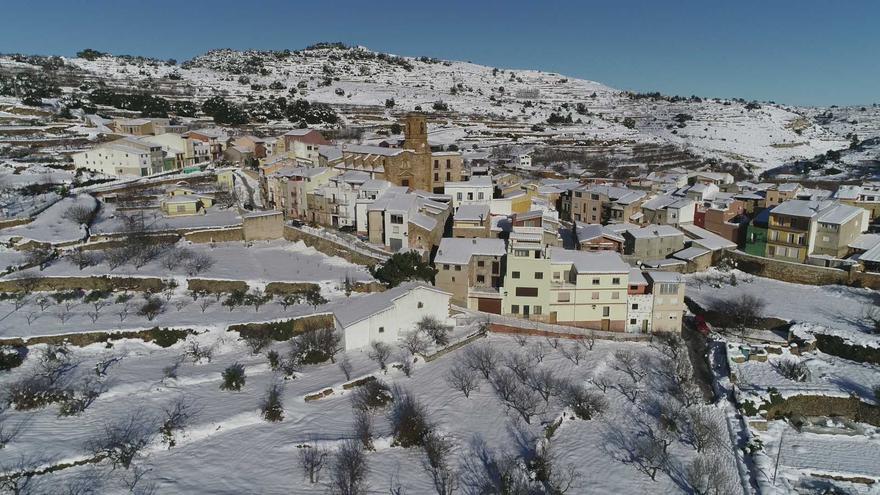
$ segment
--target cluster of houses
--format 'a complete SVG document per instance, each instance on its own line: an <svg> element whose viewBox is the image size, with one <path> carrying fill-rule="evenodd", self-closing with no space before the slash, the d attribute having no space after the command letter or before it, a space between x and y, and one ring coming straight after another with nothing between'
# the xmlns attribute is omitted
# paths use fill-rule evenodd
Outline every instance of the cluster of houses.
<svg viewBox="0 0 880 495"><path fill-rule="evenodd" d="M314 129L295 129L274 138L231 137L220 129L182 129L160 119L121 120L110 123L123 137L74 155L74 164L113 175L148 175L169 170L184 170L223 160L254 168L264 206L281 212L288 222L313 224L351 232L364 241L389 252L416 251L436 266L437 274L433 293L445 294L451 304L499 315L598 330L639 333L679 331L685 309L682 274L707 269L727 250L738 249L753 255L791 262L875 270L880 266L880 234L867 233L880 214L880 183L842 186L834 193L793 183L760 183L735 180L730 173L672 169L652 172L624 181L600 179L524 178L518 170L530 168L532 158L526 153L516 155L515 163L496 169L461 152L429 143L425 116L414 113L406 116L403 137L391 137L373 145L332 143ZM165 215L188 215L214 203L211 196L175 187L160 204ZM234 183L232 168L217 172L218 183ZM393 308L396 300L389 293L383 307Z"/></svg>

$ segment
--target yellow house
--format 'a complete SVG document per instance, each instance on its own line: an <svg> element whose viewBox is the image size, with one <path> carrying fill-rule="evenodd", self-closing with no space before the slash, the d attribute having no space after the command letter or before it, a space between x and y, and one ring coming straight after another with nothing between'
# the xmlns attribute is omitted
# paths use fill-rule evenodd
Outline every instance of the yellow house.
<svg viewBox="0 0 880 495"><path fill-rule="evenodd" d="M190 189L184 187L176 186L168 191L167 196L160 201L160 207L162 212L168 216L178 216L187 215L204 214L206 209L214 205L214 199L212 195L199 194Z"/></svg>
<svg viewBox="0 0 880 495"><path fill-rule="evenodd" d="M625 331L627 315L627 292L630 267L617 253L567 250L556 247L545 247L541 234L519 231L515 228L510 238L503 292L502 314L534 320L606 331Z"/></svg>

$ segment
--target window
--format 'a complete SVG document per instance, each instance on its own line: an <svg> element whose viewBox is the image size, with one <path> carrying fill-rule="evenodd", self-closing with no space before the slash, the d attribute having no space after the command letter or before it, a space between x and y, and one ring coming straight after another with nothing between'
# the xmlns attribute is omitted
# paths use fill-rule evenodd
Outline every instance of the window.
<svg viewBox="0 0 880 495"><path fill-rule="evenodd" d="M620 283L620 278L618 277L614 277L612 280L612 284L615 285L619 285Z"/></svg>
<svg viewBox="0 0 880 495"><path fill-rule="evenodd" d="M476 262L478 267L483 267L485 263L484 261L480 260Z"/></svg>
<svg viewBox="0 0 880 495"><path fill-rule="evenodd" d="M663 283L659 285L659 294L678 294L678 284L672 283Z"/></svg>
<svg viewBox="0 0 880 495"><path fill-rule="evenodd" d="M484 283L485 281L485 277L482 275L477 275L476 277L476 281L479 283Z"/></svg>
<svg viewBox="0 0 880 495"><path fill-rule="evenodd" d="M630 323L631 325L635 325L637 322L637 320L635 319L630 319Z"/></svg>
<svg viewBox="0 0 880 495"><path fill-rule="evenodd" d="M631 285L629 286L630 290L634 291L638 290L638 286L636 285Z"/></svg>
<svg viewBox="0 0 880 495"><path fill-rule="evenodd" d="M478 192L478 198L479 200L483 200L484 198L484 193L482 192Z"/></svg>
<svg viewBox="0 0 880 495"><path fill-rule="evenodd" d="M417 304L417 308L420 309L424 307L424 306L423 302L419 301Z"/></svg>
<svg viewBox="0 0 880 495"><path fill-rule="evenodd" d="M446 180L449 181L451 180L451 173L447 172L446 175Z"/></svg>
<svg viewBox="0 0 880 495"><path fill-rule="evenodd" d="M599 298L599 292L592 292L591 295L591 299L594 300L598 300Z"/></svg>
<svg viewBox="0 0 880 495"><path fill-rule="evenodd" d="M511 308L511 312L514 314L518 314L519 312L519 305L512 305Z"/></svg>
<svg viewBox="0 0 880 495"><path fill-rule="evenodd" d="M570 302L570 293L568 292L559 292L557 298L558 302Z"/></svg>
<svg viewBox="0 0 880 495"><path fill-rule="evenodd" d="M444 270L448 270L450 269L450 265L448 264L444 264L443 267Z"/></svg>
<svg viewBox="0 0 880 495"><path fill-rule="evenodd" d="M600 279L598 278L593 278L592 281L592 285L599 285L600 283Z"/></svg>
<svg viewBox="0 0 880 495"><path fill-rule="evenodd" d="M434 160L434 169L439 169L439 160Z"/></svg>
<svg viewBox="0 0 880 495"><path fill-rule="evenodd" d="M560 272L553 272L553 279L556 280L560 279Z"/></svg>
<svg viewBox="0 0 880 495"><path fill-rule="evenodd" d="M448 159L446 161L446 168L449 169L451 168L451 161L452 160Z"/></svg>
<svg viewBox="0 0 880 495"><path fill-rule="evenodd" d="M457 200L461 201L463 198L463 194L462 192L458 192L456 195Z"/></svg>
<svg viewBox="0 0 880 495"><path fill-rule="evenodd" d="M392 214L391 216L390 214L390 223L395 224L403 224L403 216L401 215Z"/></svg>
<svg viewBox="0 0 880 495"><path fill-rule="evenodd" d="M521 257L528 257L529 255L528 250L524 250L519 249L515 250L514 251L514 256Z"/></svg>
<svg viewBox="0 0 880 495"><path fill-rule="evenodd" d="M533 314L536 315L541 315L542 313L542 306L538 305L534 306L533 307Z"/></svg>
<svg viewBox="0 0 880 495"><path fill-rule="evenodd" d="M515 291L516 296L521 297L538 297L538 289L534 287L517 287Z"/></svg>
<svg viewBox="0 0 880 495"><path fill-rule="evenodd" d="M404 187L409 187L409 181L408 179L404 179L401 181L401 185Z"/></svg>
<svg viewBox="0 0 880 495"><path fill-rule="evenodd" d="M455 265L455 271L461 271L461 265Z"/></svg>
<svg viewBox="0 0 880 495"><path fill-rule="evenodd" d="M520 277L520 272L518 271L513 271L511 275L513 279L519 279Z"/></svg>
<svg viewBox="0 0 880 495"><path fill-rule="evenodd" d="M438 173L434 173L434 181L439 181L439 175Z"/></svg>
<svg viewBox="0 0 880 495"><path fill-rule="evenodd" d="M605 317L610 317L610 307L606 306L603 307L602 316Z"/></svg>
<svg viewBox="0 0 880 495"><path fill-rule="evenodd" d="M378 332L380 333L384 333L384 327L379 327Z"/></svg>
<svg viewBox="0 0 880 495"><path fill-rule="evenodd" d="M537 280L542 280L543 278L543 272L535 272L534 277Z"/></svg>
<svg viewBox="0 0 880 495"><path fill-rule="evenodd" d="M639 309L639 305L635 303L631 305L631 309L633 310L637 310Z"/></svg>

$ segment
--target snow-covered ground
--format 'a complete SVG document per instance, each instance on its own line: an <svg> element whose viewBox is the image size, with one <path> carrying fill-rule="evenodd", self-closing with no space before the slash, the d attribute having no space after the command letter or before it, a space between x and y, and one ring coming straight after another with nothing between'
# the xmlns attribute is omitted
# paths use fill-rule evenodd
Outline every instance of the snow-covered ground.
<svg viewBox="0 0 880 495"><path fill-rule="evenodd" d="M840 336L858 343L874 346L880 345L880 336L869 334L866 321L862 317L866 308L880 304L880 293L874 290L834 285L817 286L794 284L750 275L737 270L723 274L712 268L707 272L687 276L687 296L705 308L717 301L733 301L747 293L765 301L764 315L794 322L809 323L820 326L816 331ZM731 285L731 273L737 284Z"/></svg>
<svg viewBox="0 0 880 495"><path fill-rule="evenodd" d="M73 352L84 373L96 362L117 356L123 359L109 368L105 381L107 389L82 415L60 418L54 405L31 413L11 412L9 422L27 421L20 434L2 451L7 467L22 458L32 463L50 465L87 458L86 443L99 434L107 424L137 414L140 422L158 426L165 408L178 397L185 397L197 413L170 449L155 438L134 464L147 473L139 486L155 485L158 493L244 493L258 487L261 493L326 493L329 467L320 474L322 483L310 484L298 464L299 445L314 441L333 449L352 434L353 415L348 392L340 390L345 378L337 365L329 363L304 367L294 380L283 380L268 367L265 354L254 355L233 333L210 332L192 338L216 349L211 363L181 365L177 379L164 379L162 370L182 354L184 342L167 349L132 341L121 341L109 349L97 344ZM462 493L478 493L468 482L468 464L480 472L475 446L482 445L499 458L504 455L519 456L542 440L546 422L563 416L563 408L554 400L528 425L504 407L485 380L468 399L448 385L443 377L459 364L461 349L428 363L419 360L410 379L394 368L384 375L363 351L349 353L354 378L373 374L414 394L426 407L431 422L454 441L453 466L463 472ZM610 387L604 395L609 401L609 411L587 422L567 415L552 439L559 467L572 466L580 476L571 493L686 493L680 472L695 454L692 448L676 440L670 448L673 477L659 472L656 481L619 459L622 453L616 437L634 427L633 419L641 414L620 394ZM386 493L393 478L409 493L433 493L430 480L422 468L422 451L390 446L390 426L383 411L372 415L376 450L367 453L369 493ZM537 367L582 383L606 369L613 351L623 349L654 353L647 345L599 341L581 365L574 365L541 339L531 338L523 349L510 337L491 335L486 342L501 353L521 353L542 344L546 356ZM65 469L36 479L34 484L49 492L81 482L91 484L100 493L120 493L133 471L120 468L111 471L106 463ZM260 418L259 404L268 386L282 382L284 420L275 424ZM240 392L220 391L221 371L235 361L246 366L246 383ZM26 374L38 358L39 345L23 366L0 377L4 385ZM332 386L336 392L323 399L305 403L304 396ZM284 353L287 344L277 343L271 347ZM722 453L713 462L733 462Z"/></svg>
<svg viewBox="0 0 880 495"><path fill-rule="evenodd" d="M6 241L18 237L24 240L30 240L47 243L56 243L74 242L85 238L86 232L82 225L70 218L65 218L67 211L74 207L79 207L95 209L98 203L94 197L87 195L77 195L79 196L65 198L51 205L42 212L30 223L5 229L0 232L0 240Z"/></svg>

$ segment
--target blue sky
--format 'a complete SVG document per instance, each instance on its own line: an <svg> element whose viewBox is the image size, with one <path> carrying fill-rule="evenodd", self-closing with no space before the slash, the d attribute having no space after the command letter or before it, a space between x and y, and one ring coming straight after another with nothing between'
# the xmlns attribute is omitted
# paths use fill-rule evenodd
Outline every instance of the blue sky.
<svg viewBox="0 0 880 495"><path fill-rule="evenodd" d="M0 0L4 21L0 36L0 52L72 55L86 46L104 51L184 60L213 48L297 49L318 41L340 41L398 54L464 60L505 68L535 68L598 81L618 88L671 94L734 97L807 105L840 105L880 103L880 0L827 1L805 0L732 1L652 0L609 1L437 0L430 2L357 1L295 0L238 1L228 0L78 1Z"/></svg>

